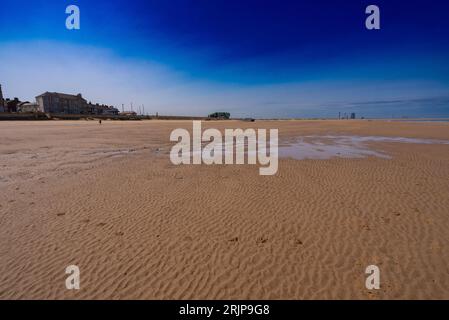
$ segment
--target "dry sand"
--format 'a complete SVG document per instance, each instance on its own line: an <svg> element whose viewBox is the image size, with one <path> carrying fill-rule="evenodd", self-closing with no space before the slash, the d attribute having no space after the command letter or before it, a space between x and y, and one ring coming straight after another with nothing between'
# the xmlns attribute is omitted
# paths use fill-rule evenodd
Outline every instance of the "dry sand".
<svg viewBox="0 0 449 320"><path fill-rule="evenodd" d="M307 160L281 159L276 176L259 176L258 165L173 166L169 159L169 134L173 128L192 128L190 121L103 122L102 126L92 121L54 121L50 122L1 122L0 128L0 298L63 299L355 299L449 299L449 145L374 142L369 147L390 154L391 159L380 158ZM281 139L304 135L349 135L449 139L449 123L419 123L376 121L258 121L254 123L228 121L203 123L204 127L235 127L278 128ZM81 272L81 289L69 291L65 287L65 267L71 264L79 265ZM372 264L379 265L381 272L381 290L365 289L365 267Z"/></svg>

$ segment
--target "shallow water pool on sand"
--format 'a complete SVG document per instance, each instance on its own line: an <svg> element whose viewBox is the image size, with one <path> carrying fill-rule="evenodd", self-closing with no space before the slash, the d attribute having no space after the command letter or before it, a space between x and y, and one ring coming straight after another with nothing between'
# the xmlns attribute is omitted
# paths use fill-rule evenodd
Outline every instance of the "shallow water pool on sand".
<svg viewBox="0 0 449 320"><path fill-rule="evenodd" d="M401 143L424 144L442 144L449 145L449 141L445 140L419 139L415 138L393 137L371 136L305 136L283 143L279 148L279 157L288 157L300 160L307 159L328 159L333 157L352 158L361 158L371 156L388 159L392 157L382 151L373 150L367 143L374 142Z"/></svg>

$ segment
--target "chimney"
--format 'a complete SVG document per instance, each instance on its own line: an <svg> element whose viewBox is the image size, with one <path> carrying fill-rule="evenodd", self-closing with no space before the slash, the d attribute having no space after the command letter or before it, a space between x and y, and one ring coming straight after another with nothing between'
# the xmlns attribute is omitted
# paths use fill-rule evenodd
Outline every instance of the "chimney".
<svg viewBox="0 0 449 320"><path fill-rule="evenodd" d="M2 91L1 84L0 85L0 107L4 107L4 100Z"/></svg>

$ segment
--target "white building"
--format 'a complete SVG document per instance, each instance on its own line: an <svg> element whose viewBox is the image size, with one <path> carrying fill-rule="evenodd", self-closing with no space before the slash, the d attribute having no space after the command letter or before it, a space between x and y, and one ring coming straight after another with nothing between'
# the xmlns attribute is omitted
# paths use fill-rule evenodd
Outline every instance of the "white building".
<svg viewBox="0 0 449 320"><path fill-rule="evenodd" d="M37 103L23 102L21 103L19 103L17 107L17 112L26 113L32 113L39 112L39 106Z"/></svg>

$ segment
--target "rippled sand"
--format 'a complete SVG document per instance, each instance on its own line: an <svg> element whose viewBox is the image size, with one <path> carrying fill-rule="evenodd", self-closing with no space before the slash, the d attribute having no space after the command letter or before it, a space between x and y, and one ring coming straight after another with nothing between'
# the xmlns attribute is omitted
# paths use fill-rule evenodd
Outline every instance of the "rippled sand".
<svg viewBox="0 0 449 320"><path fill-rule="evenodd" d="M282 157L276 176L260 176L257 165L211 166L201 165L173 166L168 158L170 131L176 128L191 128L191 121L112 122L55 121L51 122L0 122L0 298L179 299L387 299L418 298L449 299L449 146L441 143L416 143L388 140L392 138L449 140L449 123L435 123L371 121L307 121L205 122L202 127L278 128L282 146L303 137L305 142L336 146L336 142L326 142L326 137L388 137L363 141L363 148L388 157L367 154L357 158L340 156L300 160ZM65 267L71 264L77 264L81 271L81 290L71 291L65 289ZM379 266L381 273L381 290L365 289L365 267L372 264Z"/></svg>

